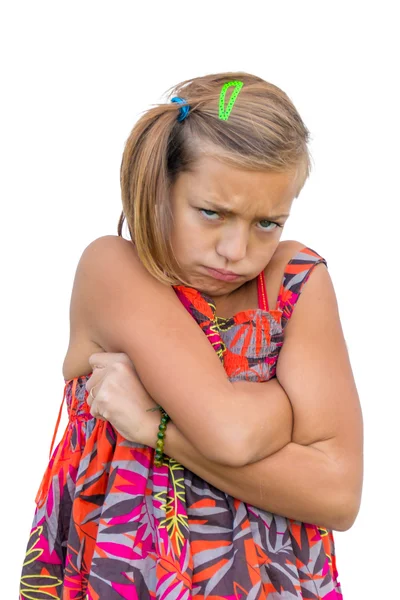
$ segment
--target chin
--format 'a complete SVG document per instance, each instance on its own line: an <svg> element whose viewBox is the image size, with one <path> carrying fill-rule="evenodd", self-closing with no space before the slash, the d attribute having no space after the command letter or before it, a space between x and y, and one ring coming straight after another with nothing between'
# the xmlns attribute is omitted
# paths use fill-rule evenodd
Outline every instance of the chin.
<svg viewBox="0 0 400 600"><path fill-rule="evenodd" d="M214 297L221 295L225 295L229 294L233 292L242 286L245 282L241 281L240 283L235 282L211 281L207 278L207 281L203 280L198 284L194 285L195 288L209 296Z"/></svg>

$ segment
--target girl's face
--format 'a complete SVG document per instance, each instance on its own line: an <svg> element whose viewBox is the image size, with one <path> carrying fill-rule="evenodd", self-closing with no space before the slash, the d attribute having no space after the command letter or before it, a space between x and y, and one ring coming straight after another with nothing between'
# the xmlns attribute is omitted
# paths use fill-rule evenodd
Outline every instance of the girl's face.
<svg viewBox="0 0 400 600"><path fill-rule="evenodd" d="M171 190L171 200L173 219L172 239L173 250L187 280L191 286L212 297L225 297L255 277L266 267L277 247L298 186L297 170L280 173L239 170L209 156L202 156L198 161L194 172L180 174Z"/></svg>

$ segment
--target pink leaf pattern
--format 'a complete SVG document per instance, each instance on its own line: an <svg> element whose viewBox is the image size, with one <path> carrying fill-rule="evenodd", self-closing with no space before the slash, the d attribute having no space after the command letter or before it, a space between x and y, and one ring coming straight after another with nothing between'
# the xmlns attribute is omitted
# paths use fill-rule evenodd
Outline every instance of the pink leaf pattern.
<svg viewBox="0 0 400 600"><path fill-rule="evenodd" d="M61 441L53 452L37 495L35 512L20 583L20 600L52 598L66 600L218 600L290 600L308 598L343 600L336 565L334 541L332 531L272 514L229 496L182 466L171 457L158 467L154 466L154 451L150 448L126 441L107 422L95 420L90 414L85 383L91 375L84 375L65 382L63 401L66 400L69 421ZM202 329L220 358L231 380L267 381L275 376L277 359L283 343L283 331L305 283L316 264L327 262L310 248L304 247L286 266L276 308L270 312L263 304L257 309L242 312L228 319L218 318L211 299L192 288L177 285L174 289L179 299Z"/></svg>

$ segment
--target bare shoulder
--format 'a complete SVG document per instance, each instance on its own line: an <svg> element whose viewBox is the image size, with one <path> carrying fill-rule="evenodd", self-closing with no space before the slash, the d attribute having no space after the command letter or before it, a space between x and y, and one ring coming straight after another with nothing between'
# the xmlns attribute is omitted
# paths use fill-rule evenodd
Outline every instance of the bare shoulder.
<svg viewBox="0 0 400 600"><path fill-rule="evenodd" d="M331 278L328 270L324 264L317 264L312 267L312 271L306 282L302 287L301 294L294 309L293 314L286 328L286 333L294 329L293 323L301 321L307 325L309 324L309 314L315 314L320 310L325 311L330 310L332 318L336 318L338 315L336 296ZM282 242L282 247L279 248L277 260L281 261L282 269L284 269L286 264L301 250L309 246L300 242L291 240Z"/></svg>
<svg viewBox="0 0 400 600"><path fill-rule="evenodd" d="M88 245L83 252L79 263L78 268L83 265L85 267L93 261L97 262L99 258L103 259L109 256L114 258L115 254L120 255L128 256L137 263L139 260L133 243L126 239L116 235L106 235L97 238Z"/></svg>
<svg viewBox="0 0 400 600"><path fill-rule="evenodd" d="M264 271L269 302L271 308L276 306L279 293L285 269L290 260L301 250L306 246L306 245L298 241L290 240L286 240L280 242Z"/></svg>
<svg viewBox="0 0 400 600"><path fill-rule="evenodd" d="M292 240L284 240L279 243L277 248L271 260L275 260L278 262L285 262L286 265L296 254L298 252L308 246L300 241Z"/></svg>
<svg viewBox="0 0 400 600"><path fill-rule="evenodd" d="M280 272L282 275L287 263L302 249L307 246L301 242L293 240L284 240L279 243L267 266L265 270L265 275L271 276L274 273L279 274Z"/></svg>
<svg viewBox="0 0 400 600"><path fill-rule="evenodd" d="M112 305L122 308L125 302L130 304L131 312L145 301L155 308L159 299L173 294L170 286L164 285L149 273L140 260L135 247L132 242L121 237L112 235L107 235L96 239L87 246L83 252L77 268L74 288L77 288L80 300L83 305L82 312L86 314L88 322L96 312L100 319L109 318L109 311Z"/></svg>
<svg viewBox="0 0 400 600"><path fill-rule="evenodd" d="M179 307L172 287L157 280L143 265L132 242L117 236L107 235L93 241L84 251L78 265L74 286L78 292L81 313L89 329L93 340L109 352L121 352L121 344L126 342L125 336L126 318L137 324L142 323L158 322L165 311L168 316L168 311L175 313L180 310L187 313L184 307Z"/></svg>
<svg viewBox="0 0 400 600"><path fill-rule="evenodd" d="M139 258L134 244L130 241L115 235L106 235L96 239L85 248L78 264L74 286L78 286L82 290L90 286L94 291L101 288L105 281L109 282L109 289L116 291L131 283L130 290L136 284L140 289L142 285L162 288L166 287L155 279L145 268ZM87 297L93 298L90 292Z"/></svg>
<svg viewBox="0 0 400 600"><path fill-rule="evenodd" d="M303 339L313 327L321 328L326 330L330 327L341 333L341 326L337 299L332 279L328 270L324 263L312 265L310 274L305 278L301 288L301 293L294 307L293 312L285 328L285 340L287 349L287 342L290 338ZM275 259L279 269L283 272L288 262L301 250L309 246L297 241L283 241L278 247Z"/></svg>
<svg viewBox="0 0 400 600"><path fill-rule="evenodd" d="M69 316L70 324L70 330L69 343L63 365L63 377L67 380L90 372L90 365L87 358L93 353L105 351L101 344L93 335L90 313L98 309L99 301L99 288L96 282L110 280L117 271L122 275L127 276L128 267L130 275L139 271L141 267L133 243L121 237L113 235L106 235L93 240L83 251L76 270L71 296ZM115 292L117 292L117 282L113 279ZM106 303L101 306L105 309Z"/></svg>

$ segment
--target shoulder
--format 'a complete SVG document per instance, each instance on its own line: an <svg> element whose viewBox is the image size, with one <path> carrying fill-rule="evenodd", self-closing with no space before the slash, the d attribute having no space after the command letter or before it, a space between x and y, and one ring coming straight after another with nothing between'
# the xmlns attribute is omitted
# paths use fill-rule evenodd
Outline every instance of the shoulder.
<svg viewBox="0 0 400 600"><path fill-rule="evenodd" d="M294 283L297 285L297 292L306 280L313 269L317 264L324 263L327 267L327 262L323 256L302 242L291 240L280 242L270 262L274 264L272 265L281 272L283 276L282 284L286 287L292 287Z"/></svg>
<svg viewBox="0 0 400 600"><path fill-rule="evenodd" d="M303 251L308 254L311 262L315 258L318 260L322 259L324 261L325 259L312 249L306 244L299 241L291 240L286 240L280 242L271 260L275 261L281 265L286 265L300 253Z"/></svg>
<svg viewBox="0 0 400 600"><path fill-rule="evenodd" d="M305 247L307 245L299 241L293 240L285 240L279 242L277 249L275 254L284 256L284 255L288 256L292 256Z"/></svg>
<svg viewBox="0 0 400 600"><path fill-rule="evenodd" d="M91 242L83 251L77 266L71 296L69 315L70 325L70 337L68 349L63 364L63 375L66 380L71 379L77 375L91 371L87 358L90 354L104 350L93 338L89 324L88 314L94 311L104 293L99 293L98 281L106 282L111 279L112 265L124 263L134 264L134 245L119 236L107 235L98 238Z"/></svg>
<svg viewBox="0 0 400 600"><path fill-rule="evenodd" d="M285 264L281 292L281 307L283 312L282 321L284 327L290 319L290 326L286 334L298 327L309 327L311 319L316 322L319 314L323 320L323 313L330 312L335 320L338 316L338 309L336 296L332 280L327 267L327 262L325 258L304 244L290 242L282 260Z"/></svg>
<svg viewBox="0 0 400 600"><path fill-rule="evenodd" d="M278 310L282 311L282 325L285 329L288 320L291 318L293 310L303 292L303 288L313 272L314 271L327 271L326 267L327 265L326 261L322 256L305 244L299 241L290 240L280 242L265 272L266 278L270 278L276 291L273 297L278 299L275 304ZM321 275L315 273L311 279L329 279L329 274ZM316 268L320 264L324 265Z"/></svg>
<svg viewBox="0 0 400 600"><path fill-rule="evenodd" d="M85 263L93 261L97 261L100 256L104 259L108 255L113 256L117 254L125 255L134 258L138 259L134 244L130 241L116 235L106 235L95 239L85 248L82 254L81 261Z"/></svg>
<svg viewBox="0 0 400 600"><path fill-rule="evenodd" d="M281 281L286 267L290 261L299 251L305 247L305 245L298 241L290 240L280 241L264 271L267 281L272 278Z"/></svg>
<svg viewBox="0 0 400 600"><path fill-rule="evenodd" d="M110 286L118 285L118 281L122 283L127 280L133 283L139 284L146 280L155 281L142 264L138 256L135 246L131 241L115 235L105 235L94 240L85 248L78 263L74 285L79 284L83 286L103 286L107 280Z"/></svg>
<svg viewBox="0 0 400 600"><path fill-rule="evenodd" d="M310 251L309 247L305 244L296 240L286 240L279 243L264 271L265 280L267 285L268 297L270 301L270 307L276 307L281 310L285 301L284 297L295 281L292 276L300 266L303 270L303 275L308 267L312 268L312 264L320 255L315 253L313 256L306 257L302 255L302 251ZM307 264L308 257L311 264Z"/></svg>
<svg viewBox="0 0 400 600"><path fill-rule="evenodd" d="M73 290L73 294L77 300L82 320L90 333L91 339L107 351L120 351L126 341L127 322L136 323L140 321L144 326L152 320L152 324L159 323L162 314L178 313L176 297L172 287L161 282L151 275L143 265L132 242L118 236L108 235L96 239L87 246L83 252L77 268ZM185 316L187 312L182 306ZM162 304L163 311L159 310Z"/></svg>
<svg viewBox="0 0 400 600"><path fill-rule="evenodd" d="M78 287L82 293L82 297L93 303L101 304L106 306L108 296L118 294L123 298L126 293L131 298L134 293L140 291L140 296L147 294L158 294L169 287L160 282L149 273L142 263L137 253L135 246L131 241L115 235L106 235L93 240L84 250L78 264L74 285Z"/></svg>
<svg viewBox="0 0 400 600"><path fill-rule="evenodd" d="M128 287L132 295L137 296L136 291L142 287L142 280L146 275L145 270L139 260L133 243L121 237L113 235L106 235L93 240L83 251L77 266L73 286L71 302L71 319L74 314L79 316L79 323L84 324L86 329L96 313L101 318L106 318L108 307L112 305L111 298L118 295L123 299Z"/></svg>

